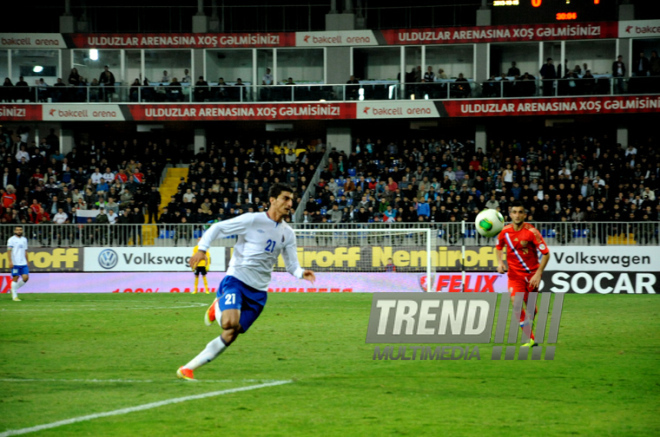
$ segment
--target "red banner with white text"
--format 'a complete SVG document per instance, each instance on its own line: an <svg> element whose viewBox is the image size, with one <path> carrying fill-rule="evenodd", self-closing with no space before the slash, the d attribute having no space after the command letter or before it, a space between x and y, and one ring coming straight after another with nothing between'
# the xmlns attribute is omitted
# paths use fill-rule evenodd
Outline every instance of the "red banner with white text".
<svg viewBox="0 0 660 437"><path fill-rule="evenodd" d="M239 104L217 105L210 104L146 105L129 105L130 113L134 121L220 121L224 120L241 121L271 121L294 120L316 120L355 119L355 103L301 103L299 104Z"/></svg>
<svg viewBox="0 0 660 437"><path fill-rule="evenodd" d="M585 115L644 113L656 113L660 111L660 96L609 96L605 97L506 99L466 99L437 101L411 100L391 101L324 103L250 104L177 104L173 105L139 104L0 104L0 121L157 121L283 121L296 120L423 119L465 117Z"/></svg>
<svg viewBox="0 0 660 437"><path fill-rule="evenodd" d="M632 113L650 113L660 111L660 96L608 96L604 97L556 98L522 99L455 100L435 103L441 106L440 113L444 113L448 117L479 117L502 116L575 115L617 114Z"/></svg>
<svg viewBox="0 0 660 437"><path fill-rule="evenodd" d="M387 45L479 43L539 41L560 40L575 40L617 38L619 33L618 22L596 22L594 23L559 23L528 25L483 26L463 27L384 30L381 33Z"/></svg>
<svg viewBox="0 0 660 437"><path fill-rule="evenodd" d="M238 33L234 34L222 33L187 34L172 34L168 33L158 34L73 34L68 37L72 48L123 49L141 49L156 48L160 49L175 48L199 48L203 49L222 48L269 47L286 47L295 46L296 42L295 33Z"/></svg>
<svg viewBox="0 0 660 437"><path fill-rule="evenodd" d="M19 104L0 104L0 121L42 121L42 110L41 105Z"/></svg>

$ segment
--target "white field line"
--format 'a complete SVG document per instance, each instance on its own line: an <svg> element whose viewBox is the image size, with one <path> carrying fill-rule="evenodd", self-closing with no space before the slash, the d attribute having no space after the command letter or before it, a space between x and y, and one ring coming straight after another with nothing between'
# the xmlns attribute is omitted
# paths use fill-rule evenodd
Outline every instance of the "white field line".
<svg viewBox="0 0 660 437"><path fill-rule="evenodd" d="M119 306L76 306L68 308L47 307L19 308L3 308L0 311L7 312L51 312L90 311L114 311L137 310L157 310L180 309L195 308L208 307L211 303L191 303L186 305L164 306L137 306L133 307Z"/></svg>
<svg viewBox="0 0 660 437"><path fill-rule="evenodd" d="M78 383L92 384L121 383L127 383L131 384L136 383L174 383L181 384L181 381L176 379L160 380L146 380L124 379L67 379L45 378L0 378L0 383L4 382L9 383L31 383L35 382ZM196 380L197 383L221 383L244 382L254 383L257 382L262 383L277 382L277 380L257 379L225 379L205 380Z"/></svg>
<svg viewBox="0 0 660 437"><path fill-rule="evenodd" d="M122 415L135 412L142 411L173 404L229 394L291 383L291 380L284 380L249 386L216 391L195 395L170 399L111 411L87 415L36 426L14 430L8 430L0 433L0 437L6 437L25 434L54 428L70 424L106 417Z"/></svg>

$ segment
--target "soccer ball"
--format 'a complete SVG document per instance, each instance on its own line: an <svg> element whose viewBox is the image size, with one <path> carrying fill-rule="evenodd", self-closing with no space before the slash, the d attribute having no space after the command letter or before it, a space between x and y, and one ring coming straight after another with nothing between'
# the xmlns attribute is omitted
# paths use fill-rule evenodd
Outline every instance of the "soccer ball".
<svg viewBox="0 0 660 437"><path fill-rule="evenodd" d="M488 238L493 237L500 233L504 226L504 219L501 213L494 209L485 209L478 214L475 220L476 229L479 233L481 235Z"/></svg>

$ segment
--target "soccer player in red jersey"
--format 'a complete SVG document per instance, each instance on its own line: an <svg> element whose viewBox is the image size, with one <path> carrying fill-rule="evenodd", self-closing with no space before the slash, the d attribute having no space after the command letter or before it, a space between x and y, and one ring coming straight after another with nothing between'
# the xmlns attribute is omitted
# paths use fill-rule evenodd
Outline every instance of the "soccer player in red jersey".
<svg viewBox="0 0 660 437"><path fill-rule="evenodd" d="M496 246L496 252L498 264L497 271L502 275L507 269L503 264L502 255L503 247L507 248L508 280L508 288L512 301L517 293L524 293L524 302L527 303L530 292L538 292L541 276L550 258L549 250L539 231L531 224L525 223L526 213L525 208L521 202L513 202L509 213L512 223L504 227L498 236L498 242ZM525 316L525 306L523 305L520 318L521 328L524 328ZM531 331L530 341L523 346L534 346L538 345ZM540 262L537 251L542 254Z"/></svg>

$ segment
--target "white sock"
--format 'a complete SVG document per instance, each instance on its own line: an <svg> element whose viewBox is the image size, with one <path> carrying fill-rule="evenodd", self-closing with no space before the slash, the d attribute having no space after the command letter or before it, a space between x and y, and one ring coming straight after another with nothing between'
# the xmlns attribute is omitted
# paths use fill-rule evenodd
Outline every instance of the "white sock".
<svg viewBox="0 0 660 437"><path fill-rule="evenodd" d="M12 298L16 298L17 297L17 293L18 283L12 280L11 287Z"/></svg>
<svg viewBox="0 0 660 437"><path fill-rule="evenodd" d="M23 287L26 283L22 278L21 276L17 282L17 289L19 289Z"/></svg>
<svg viewBox="0 0 660 437"><path fill-rule="evenodd" d="M206 348L188 363L184 367L189 369L194 370L212 361L220 355L227 347L220 336L207 344Z"/></svg>

